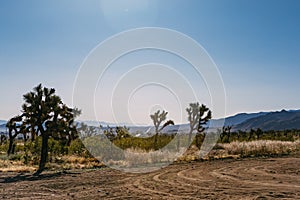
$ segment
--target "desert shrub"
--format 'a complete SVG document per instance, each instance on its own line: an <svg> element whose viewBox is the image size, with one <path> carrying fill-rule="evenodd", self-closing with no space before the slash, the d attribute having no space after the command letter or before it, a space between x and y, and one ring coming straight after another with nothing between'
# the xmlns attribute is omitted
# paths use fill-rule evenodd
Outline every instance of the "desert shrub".
<svg viewBox="0 0 300 200"><path fill-rule="evenodd" d="M41 137L37 137L34 141L29 140L25 142L23 146L24 148L23 159L25 164L29 164L37 165L39 161L40 157L41 148L42 142Z"/></svg>
<svg viewBox="0 0 300 200"><path fill-rule="evenodd" d="M65 155L68 151L68 147L67 147L65 142L64 141L56 140L53 138L49 138L48 142L49 160L51 163L54 159L55 161L55 157Z"/></svg>
<svg viewBox="0 0 300 200"><path fill-rule="evenodd" d="M5 152L5 155L8 149L8 143L2 143L4 144L0 145L0 154L2 151L3 155Z"/></svg>
<svg viewBox="0 0 300 200"><path fill-rule="evenodd" d="M9 160L14 161L20 161L22 158L22 154L13 154L9 156Z"/></svg>
<svg viewBox="0 0 300 200"><path fill-rule="evenodd" d="M91 157L90 153L88 151L83 143L81 139L77 138L78 139L73 140L70 145L68 149L68 154L71 155L76 155L86 157Z"/></svg>
<svg viewBox="0 0 300 200"><path fill-rule="evenodd" d="M155 139L153 135L152 137L145 138L133 137L128 137L117 139L113 141L114 145L122 149L128 149L132 148L135 149L139 149L149 151L154 149L154 143ZM164 147L172 141L174 137L174 135L169 135L163 134L157 136L157 147L160 149Z"/></svg>
<svg viewBox="0 0 300 200"><path fill-rule="evenodd" d="M93 136L85 138L82 142L86 148L88 154L100 160L105 161L112 159L117 160L121 160L125 157L124 156L123 150L117 147L112 143L107 140L104 140L104 137L106 136L102 136L98 135L99 136Z"/></svg>
<svg viewBox="0 0 300 200"><path fill-rule="evenodd" d="M24 152L24 141L22 140L16 140L15 142L14 140L13 147L14 145L13 149L14 147L14 152L16 153L20 153Z"/></svg>
<svg viewBox="0 0 300 200"><path fill-rule="evenodd" d="M111 142L105 141L103 136L96 136L88 137L83 140L83 144L87 147L87 149L92 155L96 157L100 156L102 159L106 160L110 158L118 160L119 159L124 159L124 154L123 150L130 149L137 149L148 152L154 150L154 143L155 139L154 136L145 138L133 137L132 136L128 137L117 137ZM162 135L158 135L157 144L156 144L159 149L161 149L167 145L168 145L168 149L177 149L177 141L174 141L174 135L160 134ZM179 144L185 144L187 141L183 141ZM182 138L182 140L187 140L187 138Z"/></svg>
<svg viewBox="0 0 300 200"><path fill-rule="evenodd" d="M41 152L42 144L42 138L43 137L40 136L36 137L36 138L32 143L31 149L32 148L31 150L30 148L30 152L34 155L40 156Z"/></svg>

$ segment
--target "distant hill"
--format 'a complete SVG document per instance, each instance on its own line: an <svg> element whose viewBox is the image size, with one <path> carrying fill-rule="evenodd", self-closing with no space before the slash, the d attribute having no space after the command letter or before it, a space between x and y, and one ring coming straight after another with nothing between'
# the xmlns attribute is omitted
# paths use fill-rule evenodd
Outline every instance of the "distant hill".
<svg viewBox="0 0 300 200"><path fill-rule="evenodd" d="M6 121L2 120L0 120L0 134L2 132L6 132Z"/></svg>
<svg viewBox="0 0 300 200"><path fill-rule="evenodd" d="M128 126L133 126L132 124L128 123L117 123L119 124L107 122L102 121L88 120L82 120L84 121L80 120L82 121L78 121L79 123L83 122L85 124L89 126L99 127L100 125L104 127L108 126L112 127L121 126L125 126L130 127ZM146 126L144 125L137 125L140 126Z"/></svg>
<svg viewBox="0 0 300 200"><path fill-rule="evenodd" d="M234 130L246 130L255 129L259 128L263 130L277 130L296 129L300 129L300 110L294 110L290 111L282 110L283 111L276 112L272 112L253 118L247 120L233 127Z"/></svg>
<svg viewBox="0 0 300 200"><path fill-rule="evenodd" d="M247 120L264 115L268 114L270 112L261 112L257 113L240 113L233 116L228 117L224 119L214 119L210 120L212 121L216 124L220 124L221 123L219 122L224 120L224 126L234 126L244 122Z"/></svg>
<svg viewBox="0 0 300 200"><path fill-rule="evenodd" d="M269 112L247 113L240 113L233 116L230 116L224 119L212 119L210 122L210 127L212 131L216 130L216 129L221 127L224 121L224 126L233 126L233 130L248 130L252 129L260 128L264 130L278 130L291 129L295 128L296 129L300 129L300 110L291 110L287 111L283 110L279 112ZM131 133L136 133L138 132L142 134L146 134L148 132L154 132L154 131L152 126L134 126L130 124L125 123L116 125L112 123L91 121L83 121L90 126L94 126L98 127L100 124L104 126L109 125L110 127L121 126L125 125L129 128ZM167 126L163 131L171 133L178 132L189 132L189 124L178 124L173 126Z"/></svg>
<svg viewBox="0 0 300 200"><path fill-rule="evenodd" d="M257 117L263 115L267 114L269 112L260 112L258 113L241 113L225 118L225 120L224 125L228 126L229 124L230 126L239 124L249 119ZM82 122L88 125L89 126L93 126L97 127L101 125L100 124L105 127L108 126L112 127L121 126L126 126L133 129L139 129L137 130L143 129L147 129L150 127L146 125L139 125L135 126L131 124L127 123L122 123L118 124L100 121L101 122L95 121L91 121L85 120L87 121L80 121L78 122ZM189 128L189 124L179 124L181 125L169 126L165 128L167 129L184 129ZM224 118L222 119L213 119L211 120L211 124L220 124L223 120L224 122Z"/></svg>
<svg viewBox="0 0 300 200"><path fill-rule="evenodd" d="M223 121L225 126L233 126L233 131L240 130L247 130L260 128L263 130L275 130L296 129L300 129L300 110L291 110L287 111L283 109L282 111L272 112L245 113L240 113L233 116L228 117L224 119L212 119L210 122L210 127L212 131L216 130L218 128L222 128ZM153 126L140 125L136 126L126 123L117 124L105 122L89 121L78 121L83 122L89 126L99 127L101 123L103 127L111 126L109 127L123 126L127 126L130 130L131 133L140 134L145 136L150 132L154 132ZM183 132L189 132L189 124L178 124L173 126L168 126L163 130L168 133ZM7 121L3 120L0 120L0 132L6 132L6 125Z"/></svg>

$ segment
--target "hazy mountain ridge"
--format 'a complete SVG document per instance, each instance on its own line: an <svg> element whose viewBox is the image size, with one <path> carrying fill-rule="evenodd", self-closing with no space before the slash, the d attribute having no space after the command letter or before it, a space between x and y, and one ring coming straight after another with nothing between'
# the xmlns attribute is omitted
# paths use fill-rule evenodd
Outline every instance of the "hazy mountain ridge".
<svg viewBox="0 0 300 200"><path fill-rule="evenodd" d="M3 124L3 120L1 120L0 129L0 134L2 132L6 132L6 122L5 120Z"/></svg>
<svg viewBox="0 0 300 200"><path fill-rule="evenodd" d="M214 124L220 124L220 122L224 121L224 126L233 126L233 130L248 130L252 129L260 128L264 130L273 130L296 129L300 129L300 110L290 110L288 111L284 110L281 111L268 112L248 113L239 113L233 116L228 117L224 119L212 119L210 122L212 129L220 128L222 127L214 127L213 123ZM177 124L179 125L169 126L165 127L165 132L187 132L189 129L189 124ZM126 124L127 127L130 128L130 132L142 132L153 131L153 126L133 126L129 124ZM116 126L116 124L110 123L108 124L112 127ZM105 123L102 122L98 123L97 127L98 126ZM122 124L117 126L123 126Z"/></svg>
<svg viewBox="0 0 300 200"><path fill-rule="evenodd" d="M270 113L271 112L261 112L257 113L240 113L233 116L228 117L224 119L212 119L211 121L216 122L214 123L219 124L219 121L223 121L224 120L224 126L234 126L244 122L249 119L250 119Z"/></svg>
<svg viewBox="0 0 300 200"><path fill-rule="evenodd" d="M260 128L263 130L275 130L296 129L300 129L300 110L291 110L287 111L283 110L281 111L269 112L247 113L240 113L233 116L228 117L224 119L212 119L210 122L212 129L220 128L222 127L214 127L214 124L223 124L220 122L224 121L224 126L233 126L233 131L240 130L247 130ZM136 133L138 132L142 134L149 132L153 132L153 126L141 125L136 126L128 123L122 123L118 124L105 122L101 121L101 122L89 120L84 121L78 121L78 123L83 122L89 126L100 127L101 124L104 127L110 126L111 127L121 126L125 126L129 128L131 133ZM189 124L178 124L173 126L168 126L163 130L166 132L185 132L189 131ZM6 132L6 125L7 121L3 120L0 120L0 132Z"/></svg>
<svg viewBox="0 0 300 200"><path fill-rule="evenodd" d="M271 112L264 115L249 119L233 127L233 130L241 130L245 131L246 130L255 129L259 128L266 131L269 130L279 130L296 129L300 129L300 110L294 110L290 111L282 110L283 111Z"/></svg>
<svg viewBox="0 0 300 200"><path fill-rule="evenodd" d="M148 125L139 124L141 125L135 125L128 123L117 123L119 124L107 122L102 121L88 120L81 120L77 122L81 123L81 122L86 124L90 126L94 126L97 127L101 125L102 126L106 126L104 127L108 126L112 127L121 126L146 126Z"/></svg>
<svg viewBox="0 0 300 200"><path fill-rule="evenodd" d="M220 122L224 121L224 125L227 126L233 126L241 123L249 119L254 118L271 112L260 112L258 113L240 113L233 116L228 117L224 119L225 118L217 119L213 119L209 122L212 124L220 124ZM112 126L110 127L120 126L135 127L148 128L152 126L142 125L138 125L136 126L129 123L122 123L118 124L105 122L101 121L102 122L87 120L85 121L80 121L78 122L82 122L90 126L94 126L97 127L101 125L104 126ZM177 124L173 126L169 126L165 128L172 127L178 130L179 126L181 127L189 127L189 124L188 123L184 124Z"/></svg>

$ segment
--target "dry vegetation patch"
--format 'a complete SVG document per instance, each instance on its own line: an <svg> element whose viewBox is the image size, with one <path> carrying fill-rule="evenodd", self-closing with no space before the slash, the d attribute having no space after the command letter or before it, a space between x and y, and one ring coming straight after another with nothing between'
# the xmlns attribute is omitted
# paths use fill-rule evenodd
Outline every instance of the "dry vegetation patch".
<svg viewBox="0 0 300 200"><path fill-rule="evenodd" d="M6 159L0 159L0 172L32 172L36 170L38 168L34 166L28 166L23 163L24 162L18 161L14 161Z"/></svg>
<svg viewBox="0 0 300 200"><path fill-rule="evenodd" d="M279 155L283 155L300 152L300 140L293 141L257 140L256 141L240 142L236 141L229 143L219 143L203 158L200 160L210 160L228 158L253 157ZM124 159L110 160L105 163L112 166L115 165L129 167L145 166L151 164L156 164L178 162L189 162L199 160L199 149L193 144L188 150L183 148L178 151L159 150L157 151L151 150L149 151L136 148L127 149L124 154ZM46 166L49 169L54 170L65 169L63 170L76 169L89 169L103 167L104 163L94 158L77 155L66 155L54 157ZM37 169L37 165L30 164L26 165L20 160L10 158L4 155L1 155L0 162L0 172L32 172ZM14 156L17 158L18 154Z"/></svg>

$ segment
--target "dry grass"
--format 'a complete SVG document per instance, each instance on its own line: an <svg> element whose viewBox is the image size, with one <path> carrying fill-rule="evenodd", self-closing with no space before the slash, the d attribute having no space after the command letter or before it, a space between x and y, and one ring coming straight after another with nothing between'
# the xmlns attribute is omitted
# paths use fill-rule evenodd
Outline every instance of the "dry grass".
<svg viewBox="0 0 300 200"><path fill-rule="evenodd" d="M69 156L65 156L56 158L57 160L57 162L51 163L49 163L47 167L53 170L62 169L66 170L73 169L89 169L102 167L105 165L97 160L98 159L92 158L88 158L72 155ZM59 163L61 164L56 164Z"/></svg>
<svg viewBox="0 0 300 200"><path fill-rule="evenodd" d="M243 142L232 142L228 144L217 144L222 148L219 150L219 154L223 154L223 156L237 155L243 157L254 156L275 155L289 154L295 152L299 152L300 150L300 140L298 140L293 142L287 141L282 141L262 140L257 140L259 141Z"/></svg>
<svg viewBox="0 0 300 200"><path fill-rule="evenodd" d="M260 141L242 142L233 142L226 144L217 144L215 148L205 157L201 159L208 160L226 158L234 158L256 156L261 156L278 155L289 154L295 152L300 152L300 139L294 142L284 141L258 140ZM151 164L159 163L184 162L199 160L199 150L196 146L192 146L186 151L182 148L179 152L163 151L148 151L137 149L128 149L125 154L125 158L122 160L111 160L106 163L111 166L115 165L127 167L136 167ZM47 168L52 170L63 169L88 169L102 167L105 165L95 158L87 158L73 155L71 156L56 157L54 162L47 164ZM7 159L0 158L0 172L32 172L36 170L38 166L27 166L21 161L14 161Z"/></svg>
<svg viewBox="0 0 300 200"><path fill-rule="evenodd" d="M37 168L34 166L30 166L24 165L24 163L20 161L15 161L0 159L0 172L32 172L36 170Z"/></svg>
<svg viewBox="0 0 300 200"><path fill-rule="evenodd" d="M177 162L188 162L192 161L199 160L199 149L194 145L193 144L190 148L185 151L183 155L176 159Z"/></svg>
<svg viewBox="0 0 300 200"><path fill-rule="evenodd" d="M293 153L300 152L300 140L294 141L295 142L285 141L261 140L256 141L244 142L233 142L226 144L217 144L212 151L211 151L204 157L200 159L204 160L208 160L228 158L234 158L234 159L242 157L260 156L281 155ZM196 146L192 146L181 156L176 160L180 162L184 161L187 162L192 161L199 160L199 150Z"/></svg>
<svg viewBox="0 0 300 200"><path fill-rule="evenodd" d="M153 151L149 151L133 148L131 149L127 149L124 154L124 159L118 160L109 160L106 164L112 166L116 165L120 167L132 167L145 166L155 164L164 164L174 162L178 156L182 155L184 153L184 149L181 149L179 152L175 151L163 150Z"/></svg>
<svg viewBox="0 0 300 200"><path fill-rule="evenodd" d="M66 170L73 169L89 169L103 167L104 165L105 164L99 162L97 159L93 158L87 158L71 155L73 156L65 156L56 158L56 162L47 163L45 168L52 170L58 170L62 169ZM38 166L34 165L26 165L21 161L16 161L10 160L6 157L2 156L0 159L0 172L33 172L37 170Z"/></svg>

